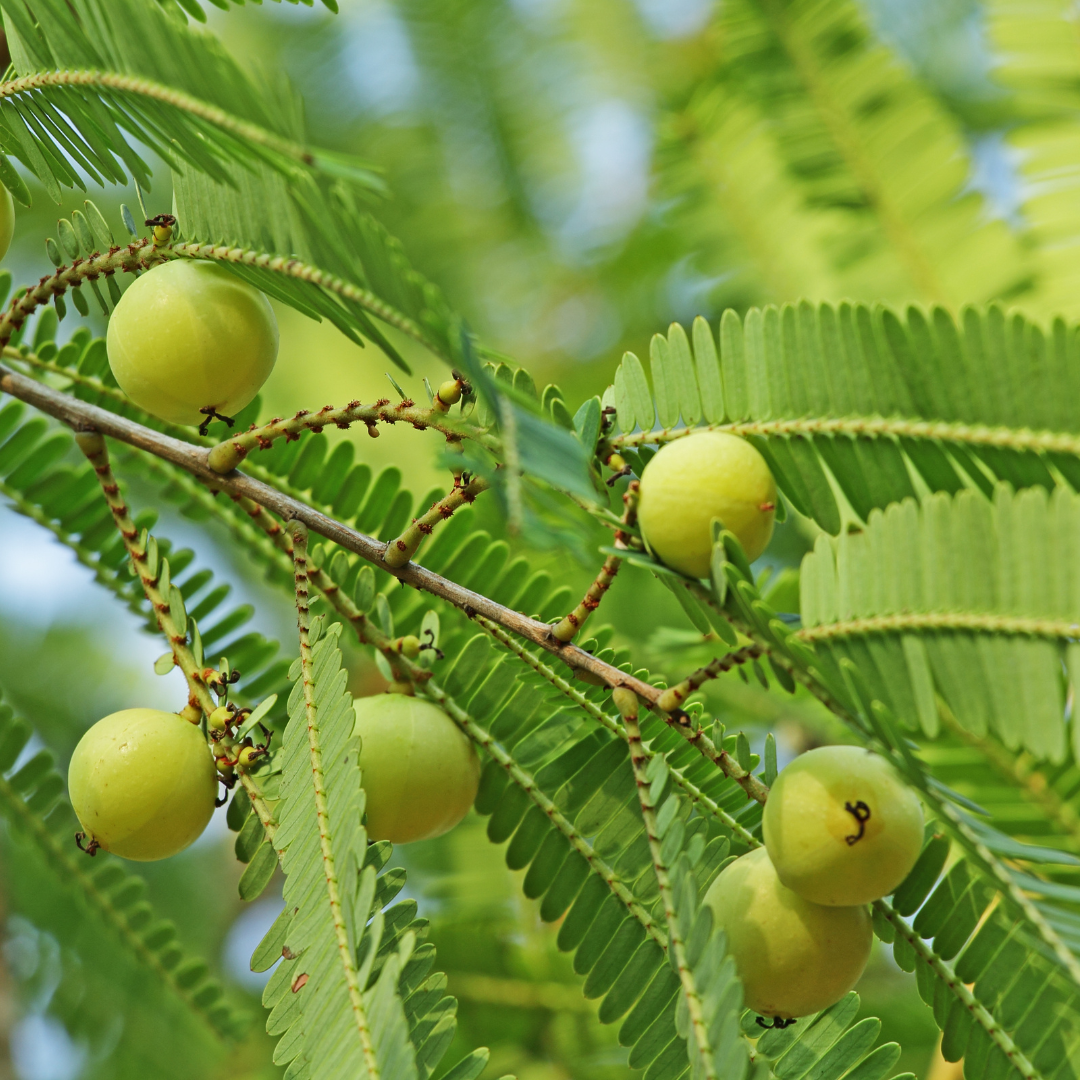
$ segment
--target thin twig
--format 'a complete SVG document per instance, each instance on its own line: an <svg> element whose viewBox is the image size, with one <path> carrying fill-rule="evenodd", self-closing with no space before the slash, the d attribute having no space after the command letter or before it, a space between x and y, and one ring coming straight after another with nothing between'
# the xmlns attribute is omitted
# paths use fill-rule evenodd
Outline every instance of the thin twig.
<svg viewBox="0 0 1080 1080"><path fill-rule="evenodd" d="M560 641L569 642L575 637L593 611L597 609L620 569L623 559L617 555L608 555L594 581L590 586L580 604L551 629L553 636ZM636 525L639 482L635 480L630 482L623 495L624 511L621 521L622 526L615 531L614 546L623 549L629 546L630 538L623 528L632 528Z"/></svg>
<svg viewBox="0 0 1080 1080"><path fill-rule="evenodd" d="M414 518L402 534L387 544L384 560L389 567L401 567L411 559L426 536L431 534L437 524L452 517L456 510L464 504L471 504L479 494L488 489L489 483L481 477L469 478L463 473L456 477L453 490L418 518Z"/></svg>
<svg viewBox="0 0 1080 1080"><path fill-rule="evenodd" d="M380 399L369 406L354 400L341 409L327 406L313 413L303 409L290 418L277 418L230 437L213 448L209 456L209 464L214 470L224 474L235 468L253 451L270 449L276 440L294 441L305 431L317 433L330 426L345 430L355 423L367 424L370 434L378 435L375 425L405 423L419 430L431 429L440 432L449 439L475 438L486 446L496 446L498 441L487 436L479 429L449 421L444 410L420 407L408 399L392 404L389 399Z"/></svg>
<svg viewBox="0 0 1080 1080"><path fill-rule="evenodd" d="M96 431L80 431L75 438L94 469L105 498L161 632L168 640L175 664L183 673L189 689L189 707L209 717L217 706L187 640L186 631L182 632L173 617L169 598L159 589L160 567L151 566L145 549L112 472L104 438ZM243 767L238 772L241 784L247 792L269 842L274 845L276 826L273 813L257 780Z"/></svg>

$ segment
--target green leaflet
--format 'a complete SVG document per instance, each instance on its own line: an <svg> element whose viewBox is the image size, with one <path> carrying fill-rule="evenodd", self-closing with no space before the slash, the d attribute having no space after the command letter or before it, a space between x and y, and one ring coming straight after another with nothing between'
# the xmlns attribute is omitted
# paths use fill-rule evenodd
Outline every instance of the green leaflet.
<svg viewBox="0 0 1080 1080"><path fill-rule="evenodd" d="M365 801L360 781L358 741L352 735L354 716L337 645L340 628L335 625L312 648L311 667L300 676L299 665L294 666L295 683L289 702L290 721L274 765L281 770L277 839L286 878L284 894L286 908L294 911L282 949L297 958L286 963L295 970L286 1002L288 1022L274 1056L277 1063L303 1062L291 1071L323 1076L375 1076L375 1069L391 1066L406 1080L417 1076L396 984L402 964L408 961L416 940L408 935L384 961L382 971L369 989L365 988L372 964L361 967L358 956L362 948L370 962L375 959L384 922L379 911L372 929L367 929L375 893L376 869L365 865L366 834L361 823ZM348 941L342 944L335 932L336 914L329 901L331 887L335 888ZM314 697L313 711L305 711L304 683L310 683ZM280 1032L283 1025L272 1014L267 1029ZM326 810L316 817L316 797L326 800ZM312 882L327 883L312 891ZM378 1012L380 1026L369 1012Z"/></svg>

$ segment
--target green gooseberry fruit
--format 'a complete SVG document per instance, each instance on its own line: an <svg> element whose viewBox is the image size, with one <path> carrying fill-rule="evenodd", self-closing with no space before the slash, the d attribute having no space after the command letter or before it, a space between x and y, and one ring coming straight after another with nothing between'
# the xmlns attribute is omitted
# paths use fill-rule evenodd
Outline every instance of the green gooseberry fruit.
<svg viewBox="0 0 1080 1080"><path fill-rule="evenodd" d="M871 954L873 925L868 910L863 906L827 907L811 903L782 884L764 848L759 848L732 862L713 882L703 900L713 910L714 924L726 932L728 948L744 987L746 1006L763 1016L793 1019L823 1010L842 998L857 983Z"/></svg>
<svg viewBox="0 0 1080 1080"><path fill-rule="evenodd" d="M368 838L403 843L440 836L462 821L476 797L481 765L470 741L444 711L429 701L391 692L355 700L355 732L362 739L360 763L366 800Z"/></svg>
<svg viewBox="0 0 1080 1080"><path fill-rule="evenodd" d="M638 517L642 532L653 553L668 566L693 578L709 576L712 547L711 522L715 517L738 538L750 563L761 556L772 535L777 497L776 483L762 455L746 440L724 432L701 431L665 444L644 468L640 482Z"/></svg>
<svg viewBox="0 0 1080 1080"><path fill-rule="evenodd" d="M100 847L124 858L140 861L161 860L186 848L203 832L213 813L217 787L214 759L199 727L173 713L147 708L134 708L113 713L93 725L80 739L69 764L68 781L70 800L83 829Z"/></svg>
<svg viewBox="0 0 1080 1080"><path fill-rule="evenodd" d="M229 725L233 716L233 711L227 706L220 706L209 715L208 724L210 728L216 731L224 731Z"/></svg>
<svg viewBox="0 0 1080 1080"><path fill-rule="evenodd" d="M272 308L264 295L220 265L202 260L178 259L155 266L137 279L125 292L111 316L107 334L107 351L112 372L121 388L134 403L160 419L177 424L199 424L207 418L201 409L209 407L230 418L251 402L274 368L278 345L278 329Z"/></svg>
<svg viewBox="0 0 1080 1080"><path fill-rule="evenodd" d="M779 774L769 794L763 817L763 839L782 883L806 899L819 904L840 906L869 903L893 892L913 868L923 845L924 825L920 801L885 758L858 746L829 746L811 750L794 759Z"/></svg>
<svg viewBox="0 0 1080 1080"><path fill-rule="evenodd" d="M0 260L5 256L9 248L14 234L15 214L13 198L7 188L0 184Z"/></svg>
<svg viewBox="0 0 1080 1080"><path fill-rule="evenodd" d="M437 395L440 402L447 407L457 403L461 399L462 393L462 383L458 380L454 379L443 382L440 386Z"/></svg>

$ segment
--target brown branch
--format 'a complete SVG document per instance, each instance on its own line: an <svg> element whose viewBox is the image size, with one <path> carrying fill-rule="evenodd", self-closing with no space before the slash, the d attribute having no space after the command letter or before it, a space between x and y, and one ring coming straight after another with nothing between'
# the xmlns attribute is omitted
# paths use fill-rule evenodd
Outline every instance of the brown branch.
<svg viewBox="0 0 1080 1080"><path fill-rule="evenodd" d="M0 390L28 403L79 431L95 430L177 465L211 486L232 495L245 496L286 520L302 520L311 530L394 575L408 585L440 597L471 615L478 613L550 651L572 667L595 674L608 686L626 685L652 704L661 692L572 645L560 643L551 637L549 625L525 616L410 562L399 568L387 568L384 558L386 544L362 533L263 482L236 471L222 476L209 467L207 449L167 436L128 419L55 390L35 380L0 366Z"/></svg>
<svg viewBox="0 0 1080 1080"><path fill-rule="evenodd" d="M388 567L384 558L387 545L354 529L273 488L238 471L222 475L209 468L206 449L162 434L128 419L55 390L27 376L0 367L0 390L28 403L80 431L99 431L183 468L213 488L249 500L287 520L301 520L312 531L384 569L408 585L439 597L473 617L479 614L552 653L570 667L596 676L605 686L630 688L654 710L662 691L570 644L560 642L550 634L550 625L528 617L411 562L401 567ZM743 788L748 796L764 803L768 789L738 765L722 748L717 749L702 731L689 731L686 738ZM685 713L672 716L659 710L668 722L682 723ZM737 662L729 656L724 661Z"/></svg>

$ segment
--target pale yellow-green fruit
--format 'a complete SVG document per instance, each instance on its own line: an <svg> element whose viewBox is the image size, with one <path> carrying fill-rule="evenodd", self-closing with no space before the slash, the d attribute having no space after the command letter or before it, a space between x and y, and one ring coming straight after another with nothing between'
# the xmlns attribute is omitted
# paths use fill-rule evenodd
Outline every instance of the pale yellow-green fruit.
<svg viewBox="0 0 1080 1080"><path fill-rule="evenodd" d="M166 858L186 848L202 833L214 812L217 784L214 760L200 728L173 713L147 708L136 708L118 711L100 720L83 735L72 756L68 774L69 797L85 833L107 851L131 860L148 861Z"/></svg>
<svg viewBox="0 0 1080 1080"><path fill-rule="evenodd" d="M762 455L746 440L726 433L703 431L676 440L663 446L644 468L640 483L638 518L642 533L655 555L670 567L695 579L709 576L712 545L711 520L717 517L739 540L750 562L762 555L772 535L777 497L776 484Z"/></svg>
<svg viewBox="0 0 1080 1080"><path fill-rule="evenodd" d="M869 903L892 893L913 868L923 845L924 826L920 800L884 758L860 747L831 746L807 751L781 770L770 792L763 816L763 839L782 882L802 896L818 904L843 906Z"/></svg>
<svg viewBox="0 0 1080 1080"><path fill-rule="evenodd" d="M365 794L368 838L403 843L440 836L463 820L475 798L479 782L480 764L472 744L445 712L427 700L391 693L356 699L355 733L362 739L360 759Z"/></svg>
<svg viewBox="0 0 1080 1080"><path fill-rule="evenodd" d="M272 371L277 356L278 330L275 317L266 296L222 267L206 261L178 259L153 267L128 287L110 318L107 335L107 351L112 372L121 388L134 403L160 419L179 424L199 424L207 417L199 411L207 406L230 418L251 402Z"/></svg>
<svg viewBox="0 0 1080 1080"><path fill-rule="evenodd" d="M15 214L13 198L7 188L0 185L0 260L5 256L9 248L14 234Z"/></svg>
<svg viewBox="0 0 1080 1080"><path fill-rule="evenodd" d="M872 943L871 917L866 907L824 907L805 900L781 883L765 849L759 848L736 860L718 876L703 899L713 910L714 924L726 930L728 949L744 986L746 1006L763 1016L792 1019L826 1009L845 995L858 981L870 955Z"/></svg>

